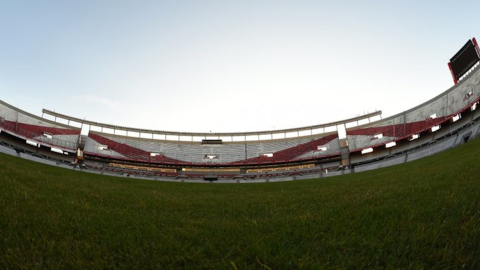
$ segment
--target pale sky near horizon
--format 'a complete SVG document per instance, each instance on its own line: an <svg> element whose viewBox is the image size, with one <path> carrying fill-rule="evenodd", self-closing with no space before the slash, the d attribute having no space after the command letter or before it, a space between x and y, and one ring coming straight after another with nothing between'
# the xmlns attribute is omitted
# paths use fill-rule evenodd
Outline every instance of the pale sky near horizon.
<svg viewBox="0 0 480 270"><path fill-rule="evenodd" d="M471 37L480 38L480 1L263 1L22 1L0 1L0 99L35 115L40 115L43 108L84 119L122 126L173 131L208 132L237 132L292 128L338 121L382 109L384 118L399 113L433 98L454 85L446 63Z"/></svg>

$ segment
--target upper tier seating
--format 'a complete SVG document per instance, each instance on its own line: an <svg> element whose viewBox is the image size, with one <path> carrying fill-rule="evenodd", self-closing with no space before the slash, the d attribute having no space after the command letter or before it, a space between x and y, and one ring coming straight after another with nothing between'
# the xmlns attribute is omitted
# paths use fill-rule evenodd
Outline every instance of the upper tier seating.
<svg viewBox="0 0 480 270"><path fill-rule="evenodd" d="M258 163L272 163L290 161L296 160L307 153L317 151L317 147L328 143L337 138L336 134L317 139L307 138L297 140L237 143L227 143L220 145L203 145L199 143L182 143L130 138L125 138L90 132L85 149L86 154L129 159L157 163L184 164L219 164L232 165L249 163L253 164ZM316 155L312 154L303 158L317 158L328 154ZM106 145L108 150L99 150L98 145ZM273 158L267 158L263 156L268 153L273 154ZM207 155L214 156L213 160L206 158ZM155 156L151 155L153 152Z"/></svg>
<svg viewBox="0 0 480 270"><path fill-rule="evenodd" d="M442 122L446 121L447 117L441 117L443 118L428 119L421 121L403 124L375 127L364 128L352 130L347 130L347 135L368 135L372 136L376 134L382 134L387 137L394 137L401 138L405 137L422 132L431 128L432 127L442 123Z"/></svg>
<svg viewBox="0 0 480 270"><path fill-rule="evenodd" d="M421 121L403 124L391 125L375 127L362 128L351 130L347 130L347 135L350 142L350 152L358 151L367 147L373 147L384 144L390 141L402 139L428 130L435 126L447 121L448 117L439 117L441 118L428 119ZM383 139L374 139L374 135L378 134L383 134Z"/></svg>
<svg viewBox="0 0 480 270"><path fill-rule="evenodd" d="M158 155L154 157L151 156L149 152L130 146L126 144L117 142L101 136L94 133L90 133L89 137L100 144L108 146L108 149L112 150L126 158L140 161L158 163L170 163L175 164L180 162L177 160L171 159L162 155ZM89 153L101 155L106 155L101 152L106 150L97 150L89 148L85 150L85 153Z"/></svg>
<svg viewBox="0 0 480 270"><path fill-rule="evenodd" d="M286 162L295 160L308 152L317 151L317 147L324 145L337 138L338 138L337 134L333 134L325 137L316 139L311 141L299 144L293 147L287 148L283 150L274 152L272 157L264 156L264 155L257 157L251 158L243 161L240 163L247 164L256 164L269 163Z"/></svg>
<svg viewBox="0 0 480 270"><path fill-rule="evenodd" d="M24 138L39 141L53 146L57 146L70 149L77 149L78 136L80 135L80 129L74 129L55 127L27 124L4 120L5 121L0 121L0 127L6 130Z"/></svg>

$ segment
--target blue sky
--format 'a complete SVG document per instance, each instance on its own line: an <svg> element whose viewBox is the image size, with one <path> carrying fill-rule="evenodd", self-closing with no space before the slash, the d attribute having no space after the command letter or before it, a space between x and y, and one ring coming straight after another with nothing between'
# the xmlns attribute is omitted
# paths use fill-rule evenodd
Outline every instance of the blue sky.
<svg viewBox="0 0 480 270"><path fill-rule="evenodd" d="M438 95L453 85L447 65L448 60L472 37L480 38L479 1L451 1L65 1L0 1L0 99L39 116L42 108L94 121L125 126L175 131L216 132L270 130L320 124L357 116L375 110L382 110L384 118L399 113Z"/></svg>

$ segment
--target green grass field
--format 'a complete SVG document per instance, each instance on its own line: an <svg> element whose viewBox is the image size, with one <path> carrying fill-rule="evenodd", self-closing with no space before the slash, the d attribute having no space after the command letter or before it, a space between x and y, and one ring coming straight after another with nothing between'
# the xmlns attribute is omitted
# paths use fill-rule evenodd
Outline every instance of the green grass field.
<svg viewBox="0 0 480 270"><path fill-rule="evenodd" d="M480 139L451 150L414 162L363 173L313 180L276 183L248 184L202 184L155 182L97 175L56 168L0 154L0 269L17 268L140 268L299 269L337 268L351 269L374 268L433 268L438 269L455 268L480 269Z"/></svg>

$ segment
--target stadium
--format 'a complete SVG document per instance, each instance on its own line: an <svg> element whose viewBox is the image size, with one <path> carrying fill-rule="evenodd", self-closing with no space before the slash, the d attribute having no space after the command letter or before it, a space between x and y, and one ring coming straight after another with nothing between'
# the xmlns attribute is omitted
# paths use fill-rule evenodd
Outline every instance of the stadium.
<svg viewBox="0 0 480 270"><path fill-rule="evenodd" d="M238 132L183 132L122 126L45 109L38 115L5 99L0 100L0 269L120 268L125 269L415 269L480 269L480 194L478 158L480 154L480 68L480 48L473 37L448 62L454 85L448 89L439 89L436 95L418 105L385 117L378 110L351 118L306 126ZM64 100L77 90L72 89L58 96Z"/></svg>
<svg viewBox="0 0 480 270"><path fill-rule="evenodd" d="M479 135L478 113L477 108L480 98L480 73L475 68L478 62L478 45L473 37L451 60L450 65L455 85L424 103L387 118L382 118L380 111L349 119L318 125L288 129L253 132L217 133L178 132L130 128L84 120L45 109L41 118L1 101L0 109L3 152L15 153L19 156L95 173L169 181L210 181L240 183L283 181L317 178L353 173L404 163L434 154L459 145L475 138Z"/></svg>

